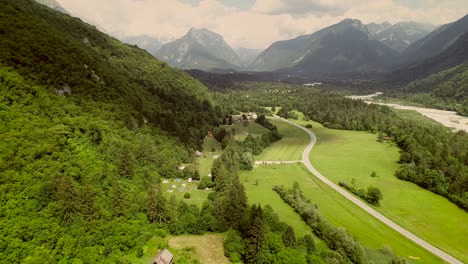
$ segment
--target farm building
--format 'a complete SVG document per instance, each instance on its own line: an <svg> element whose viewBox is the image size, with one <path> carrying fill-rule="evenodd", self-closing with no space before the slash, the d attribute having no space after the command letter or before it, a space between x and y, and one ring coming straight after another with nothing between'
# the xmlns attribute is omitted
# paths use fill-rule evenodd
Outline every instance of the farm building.
<svg viewBox="0 0 468 264"><path fill-rule="evenodd" d="M153 264L172 264L173 262L173 254L168 251L167 249L164 249L160 251L153 261Z"/></svg>

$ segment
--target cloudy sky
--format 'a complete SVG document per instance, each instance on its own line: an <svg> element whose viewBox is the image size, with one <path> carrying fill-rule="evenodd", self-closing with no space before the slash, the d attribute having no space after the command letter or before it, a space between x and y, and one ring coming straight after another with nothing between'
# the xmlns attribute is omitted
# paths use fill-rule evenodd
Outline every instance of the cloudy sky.
<svg viewBox="0 0 468 264"><path fill-rule="evenodd" d="M400 21L414 21L439 25L457 20L468 13L468 0L57 0L72 14L90 22L101 25L106 31L115 36L148 35L159 39L163 42L171 41L182 36L192 27L200 28L204 27L221 34L231 46L264 49L274 41L292 38L299 35L312 33L319 29L338 22L346 18L356 18L366 23L388 21L392 23Z"/></svg>

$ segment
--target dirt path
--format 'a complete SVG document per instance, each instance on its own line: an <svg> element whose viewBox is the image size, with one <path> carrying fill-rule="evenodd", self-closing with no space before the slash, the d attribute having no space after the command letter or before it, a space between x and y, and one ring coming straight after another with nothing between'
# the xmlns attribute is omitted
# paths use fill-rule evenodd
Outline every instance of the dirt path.
<svg viewBox="0 0 468 264"><path fill-rule="evenodd" d="M319 179L333 189L362 209L388 226L435 255L439 257L445 261L449 263L462 264L462 262L448 254L425 241L397 224L381 214L369 206L328 179L318 172L313 166L310 162L309 157L310 153L316 142L316 137L314 133L308 129L281 118L282 120L295 126L305 131L310 137L310 142L304 151L302 155L302 160L306 167L311 172Z"/></svg>

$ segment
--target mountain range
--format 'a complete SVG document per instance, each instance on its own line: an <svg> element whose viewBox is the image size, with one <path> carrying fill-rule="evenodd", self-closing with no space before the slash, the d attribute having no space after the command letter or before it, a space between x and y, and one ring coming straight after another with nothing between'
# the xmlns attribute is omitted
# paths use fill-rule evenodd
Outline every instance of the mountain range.
<svg viewBox="0 0 468 264"><path fill-rule="evenodd" d="M228 45L222 36L214 32L204 28L200 29L191 28L183 37L172 42L164 44L156 53L156 57L167 62L172 66L183 69L199 69L204 70L227 69L239 69L241 65L241 60L234 50Z"/></svg>
<svg viewBox="0 0 468 264"><path fill-rule="evenodd" d="M294 39L276 42L259 55L250 67L254 71L273 71L283 69L287 69L296 73L307 74L311 72L330 72L335 73L339 72L362 71L381 71L393 63L399 53L377 40L371 38L368 27L360 21L355 19L346 19L337 24L325 28L309 35L300 36Z"/></svg>

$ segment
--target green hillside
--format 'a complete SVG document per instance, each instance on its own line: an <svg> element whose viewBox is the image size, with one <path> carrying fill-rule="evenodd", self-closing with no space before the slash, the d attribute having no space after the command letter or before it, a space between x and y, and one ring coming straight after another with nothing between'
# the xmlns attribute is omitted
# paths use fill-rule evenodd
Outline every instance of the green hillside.
<svg viewBox="0 0 468 264"><path fill-rule="evenodd" d="M431 75L428 77L414 82L408 85L404 90L409 91L412 92L403 96L406 97L412 101L431 107L435 107L457 111L459 114L468 115L468 64L462 64L462 65Z"/></svg>
<svg viewBox="0 0 468 264"><path fill-rule="evenodd" d="M212 107L205 87L200 83L178 70L169 67L166 63L158 61L145 51L123 44L75 18L51 10L32 1L25 0L13 1L0 2L0 34L2 38L0 45L0 63L14 68L22 75L32 79L52 91L69 90L72 97L86 98L108 102L118 105L129 127L143 123L145 120L178 137L184 142L194 145L198 145L208 129L214 122Z"/></svg>
<svg viewBox="0 0 468 264"><path fill-rule="evenodd" d="M75 18L57 12L29 0L0 1L0 256L0 263L125 263L125 254L140 254L147 240L156 235L163 236L166 232L149 220L150 204L155 195L155 184L159 177L173 178L182 176L176 168L180 164L193 162L193 149L198 147L202 138L215 122L214 110L205 87L181 71L173 69L141 49L123 44ZM177 204L170 209L177 211Z"/></svg>

